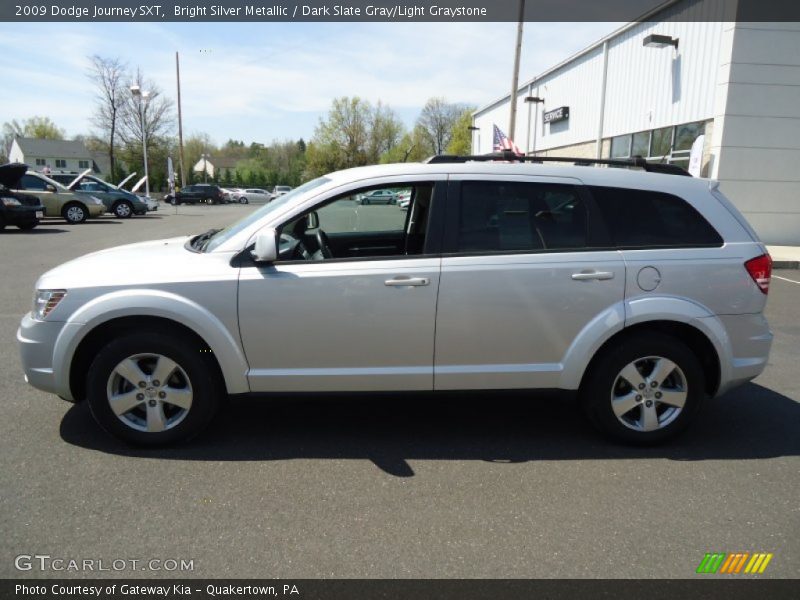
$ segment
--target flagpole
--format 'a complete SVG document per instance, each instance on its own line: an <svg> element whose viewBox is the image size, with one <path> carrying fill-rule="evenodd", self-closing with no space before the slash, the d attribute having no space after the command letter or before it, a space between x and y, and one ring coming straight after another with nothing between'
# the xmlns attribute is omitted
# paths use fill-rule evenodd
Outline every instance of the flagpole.
<svg viewBox="0 0 800 600"><path fill-rule="evenodd" d="M523 29L525 0L520 0L519 9L519 14L515 52L514 65L512 79L509 128L508 137L512 140L516 139L515 131L517 104L518 82Z"/></svg>

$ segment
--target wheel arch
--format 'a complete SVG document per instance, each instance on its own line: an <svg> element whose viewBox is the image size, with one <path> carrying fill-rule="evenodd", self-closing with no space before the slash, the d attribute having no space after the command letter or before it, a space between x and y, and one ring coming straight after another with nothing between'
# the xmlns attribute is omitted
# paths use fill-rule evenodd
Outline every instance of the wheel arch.
<svg viewBox="0 0 800 600"><path fill-rule="evenodd" d="M139 293L128 291L111 293L88 304L70 319L55 344L53 362L57 378L56 387L73 400L83 399L85 390L80 381L98 350L111 339L128 331L141 331L146 328L161 331L167 330L186 337L188 342L197 345L198 352L210 350L209 354L222 379L228 393L245 393L249 391L246 359L238 343L220 320L208 311L190 300L162 292L146 290Z"/></svg>
<svg viewBox="0 0 800 600"><path fill-rule="evenodd" d="M626 327L612 335L602 343L588 363L581 376L581 386L599 358L608 348L625 342L625 340L635 336L645 335L649 332L658 332L677 339L686 344L699 360L705 377L705 391L710 396L714 396L719 388L721 381L721 363L717 347L712 341L708 334L692 324L676 320L659 319L657 320L643 321Z"/></svg>

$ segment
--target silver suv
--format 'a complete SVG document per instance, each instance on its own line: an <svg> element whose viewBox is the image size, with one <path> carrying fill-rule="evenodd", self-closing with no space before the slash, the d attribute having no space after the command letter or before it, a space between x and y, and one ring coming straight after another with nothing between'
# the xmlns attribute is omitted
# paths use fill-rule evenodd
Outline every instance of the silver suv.
<svg viewBox="0 0 800 600"><path fill-rule="evenodd" d="M772 335L763 314L771 275L771 259L755 233L712 181L632 169L494 162L438 157L426 163L356 168L317 178L259 208L235 224L196 235L113 248L73 260L44 274L37 282L32 311L24 317L17 335L26 380L35 387L73 401L87 400L95 419L109 432L132 443L155 445L183 440L203 430L228 394L275 392L542 389L576 390L589 418L606 434L635 443L656 443L684 429L705 397L716 396L759 375L766 366ZM410 190L408 211L358 201L366 193L402 188Z"/></svg>

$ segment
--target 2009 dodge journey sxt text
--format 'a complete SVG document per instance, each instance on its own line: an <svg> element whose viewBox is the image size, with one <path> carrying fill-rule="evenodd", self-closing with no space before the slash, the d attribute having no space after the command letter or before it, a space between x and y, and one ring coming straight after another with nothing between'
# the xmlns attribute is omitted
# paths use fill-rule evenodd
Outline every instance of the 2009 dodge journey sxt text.
<svg viewBox="0 0 800 600"><path fill-rule="evenodd" d="M37 280L33 311L24 317L17 335L27 382L36 387L74 401L87 400L95 419L108 431L132 443L163 444L187 438L204 429L227 394L267 392L368 391L558 388L577 391L590 420L609 435L633 442L658 442L684 429L705 397L718 395L757 376L765 368L772 338L764 314L772 261L751 227L711 181L658 172L438 157L426 163L356 168L315 179L265 205L232 226L198 235L129 245L90 254L57 267ZM374 190L411 190L408 211L390 204L366 205L356 200Z"/></svg>

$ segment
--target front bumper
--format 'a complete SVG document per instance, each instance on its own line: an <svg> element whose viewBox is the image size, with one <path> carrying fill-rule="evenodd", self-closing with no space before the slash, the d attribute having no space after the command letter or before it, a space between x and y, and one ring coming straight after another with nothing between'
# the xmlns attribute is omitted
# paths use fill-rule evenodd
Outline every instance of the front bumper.
<svg viewBox="0 0 800 600"><path fill-rule="evenodd" d="M48 392L63 395L64 390L59 390L56 381L53 362L54 350L58 337L66 324L65 322L36 321L28 312L23 318L16 335L22 366L26 381L35 388Z"/></svg>

